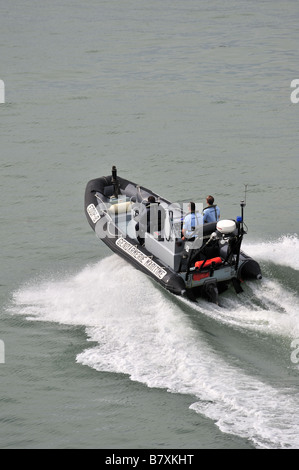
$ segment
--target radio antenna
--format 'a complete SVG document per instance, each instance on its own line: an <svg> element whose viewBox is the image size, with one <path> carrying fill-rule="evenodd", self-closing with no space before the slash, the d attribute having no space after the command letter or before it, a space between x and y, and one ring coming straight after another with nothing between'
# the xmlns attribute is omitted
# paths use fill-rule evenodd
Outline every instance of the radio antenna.
<svg viewBox="0 0 299 470"><path fill-rule="evenodd" d="M246 200L247 192L248 184L244 184L245 188L244 195L244 200L246 206Z"/></svg>

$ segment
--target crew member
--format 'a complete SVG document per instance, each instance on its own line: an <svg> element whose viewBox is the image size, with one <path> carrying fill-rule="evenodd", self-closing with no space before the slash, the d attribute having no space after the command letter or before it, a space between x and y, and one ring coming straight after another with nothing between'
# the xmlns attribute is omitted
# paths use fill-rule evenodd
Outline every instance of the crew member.
<svg viewBox="0 0 299 470"><path fill-rule="evenodd" d="M189 212L184 219L184 221L182 231L182 239L184 240L189 239L187 240L192 240L197 235L194 235L195 228L199 225L203 225L203 216L198 212L196 212L196 207L194 202L190 202L188 207L189 211Z"/></svg>
<svg viewBox="0 0 299 470"><path fill-rule="evenodd" d="M137 233L137 238L140 244L143 245L145 240L145 232L149 233L160 232L164 229L165 215L165 211L163 207L156 200L154 196L149 196L146 205L146 209L140 216L139 222L136 223L135 229Z"/></svg>
<svg viewBox="0 0 299 470"><path fill-rule="evenodd" d="M215 204L214 203L214 197L210 195L206 198L207 205L208 204L206 208L204 208L203 213L203 221L204 223L217 222L220 218L220 211L219 207Z"/></svg>

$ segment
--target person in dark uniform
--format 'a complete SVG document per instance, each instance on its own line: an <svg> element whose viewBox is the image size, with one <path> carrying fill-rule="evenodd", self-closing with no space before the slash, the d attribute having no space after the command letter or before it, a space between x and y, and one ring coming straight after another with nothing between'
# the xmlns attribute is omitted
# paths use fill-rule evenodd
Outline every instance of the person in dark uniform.
<svg viewBox="0 0 299 470"><path fill-rule="evenodd" d="M163 207L156 200L154 196L149 196L146 205L145 204L146 209L140 216L140 220L136 223L135 229L137 234L137 238L140 244L143 245L145 240L144 236L146 231L148 233L160 232L164 229L165 215L165 211Z"/></svg>

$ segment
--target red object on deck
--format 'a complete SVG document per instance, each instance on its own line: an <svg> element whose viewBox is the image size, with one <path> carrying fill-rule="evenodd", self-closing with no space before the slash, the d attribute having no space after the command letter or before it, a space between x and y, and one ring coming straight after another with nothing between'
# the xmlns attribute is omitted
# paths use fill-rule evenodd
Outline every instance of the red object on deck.
<svg viewBox="0 0 299 470"><path fill-rule="evenodd" d="M201 261L197 261L195 264L195 268L201 268L203 265L203 270L210 267L213 263L216 265L222 264L222 259L219 257L214 257L216 258L209 259L205 261L203 260ZM195 272L193 275L193 279L194 281L198 281L204 278L206 278L210 276L210 272Z"/></svg>
<svg viewBox="0 0 299 470"><path fill-rule="evenodd" d="M198 281L204 278L205 278L209 277L210 273L208 272L204 273L197 273L193 274L193 279L194 281Z"/></svg>
<svg viewBox="0 0 299 470"><path fill-rule="evenodd" d="M209 259L205 261L204 260L200 261L198 261L195 263L195 267L198 268L200 268L204 263L203 269L207 268L205 267L210 267L212 263L215 263L217 265L222 264L222 259L219 257L214 257L216 258Z"/></svg>

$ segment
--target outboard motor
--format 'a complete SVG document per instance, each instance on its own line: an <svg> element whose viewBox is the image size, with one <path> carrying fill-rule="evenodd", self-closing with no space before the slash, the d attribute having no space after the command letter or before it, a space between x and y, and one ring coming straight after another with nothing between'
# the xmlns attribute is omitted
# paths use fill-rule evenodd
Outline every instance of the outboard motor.
<svg viewBox="0 0 299 470"><path fill-rule="evenodd" d="M224 235L228 235L233 233L236 229L236 225L235 221L231 220L221 220L217 222L216 228L219 233Z"/></svg>
<svg viewBox="0 0 299 470"><path fill-rule="evenodd" d="M220 252L221 256L225 259L225 261L231 262L233 255L237 254L238 246L239 242L237 227L235 220L222 220L217 223L216 228L218 236L220 248Z"/></svg>

